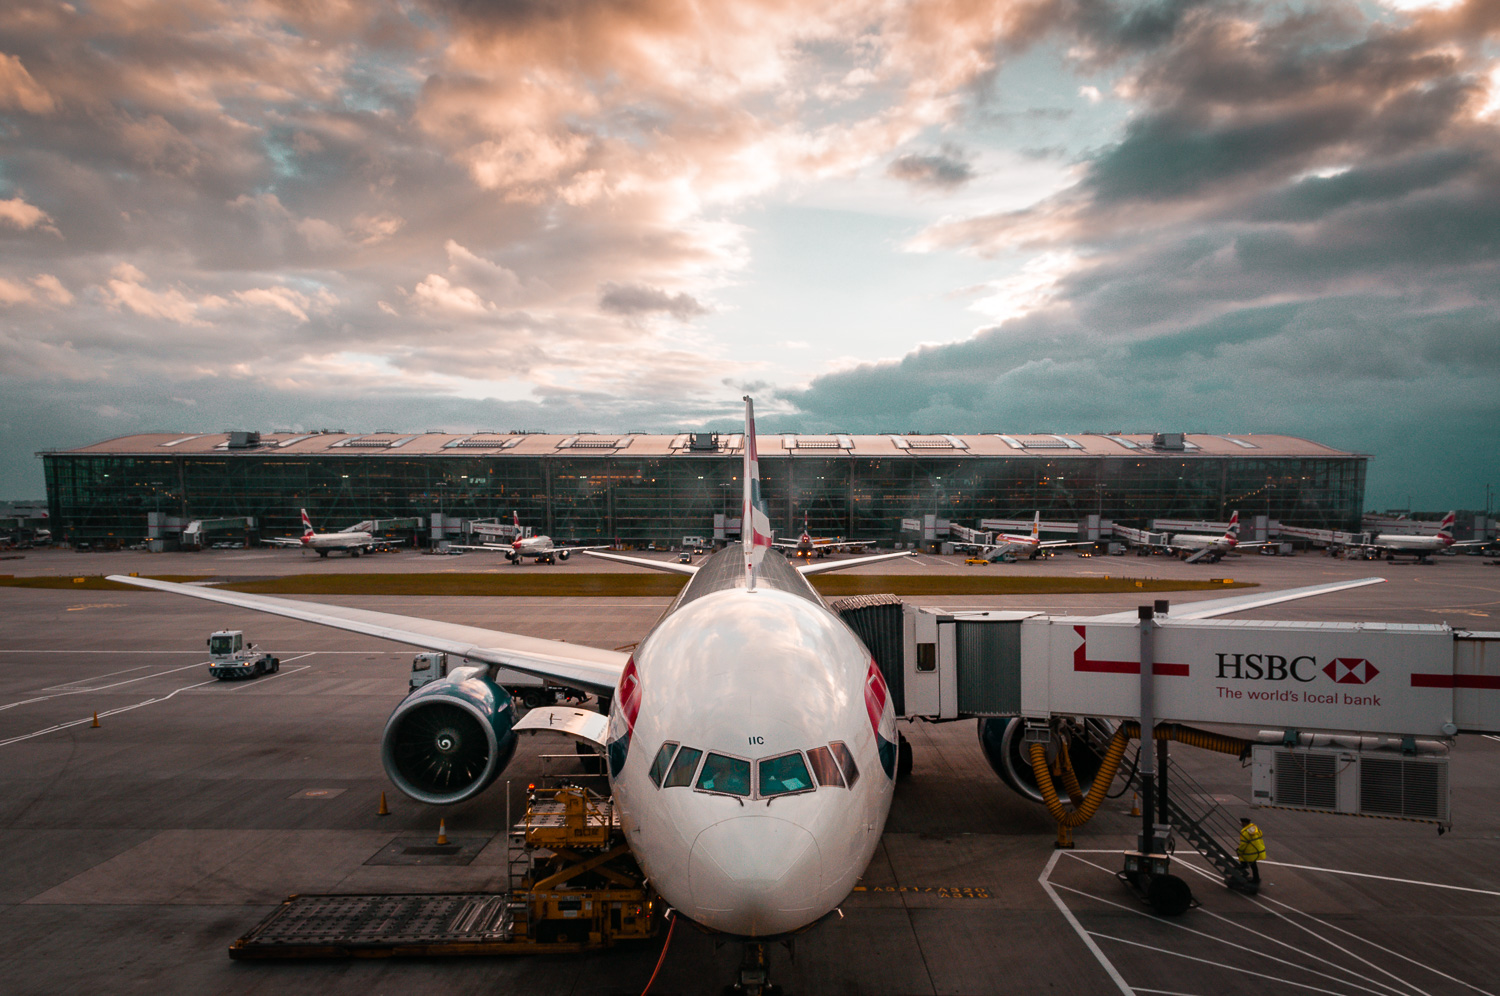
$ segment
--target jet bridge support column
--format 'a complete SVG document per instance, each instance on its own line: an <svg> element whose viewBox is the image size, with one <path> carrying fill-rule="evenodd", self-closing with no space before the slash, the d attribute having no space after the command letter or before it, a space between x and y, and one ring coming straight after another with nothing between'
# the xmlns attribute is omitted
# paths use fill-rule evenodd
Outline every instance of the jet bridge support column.
<svg viewBox="0 0 1500 996"><path fill-rule="evenodd" d="M1138 609L1139 624L1140 710L1140 771L1142 802L1142 826L1137 851L1125 853L1125 866L1121 875L1159 914L1175 916L1185 912L1193 902L1190 889L1183 880L1170 874L1170 843L1171 825L1165 817L1167 811L1165 742L1156 750L1162 777L1159 787L1152 770L1151 753L1155 730L1154 700L1155 640L1155 607L1141 605ZM1167 605L1160 601L1156 606L1165 611ZM1163 817L1158 823L1158 807Z"/></svg>

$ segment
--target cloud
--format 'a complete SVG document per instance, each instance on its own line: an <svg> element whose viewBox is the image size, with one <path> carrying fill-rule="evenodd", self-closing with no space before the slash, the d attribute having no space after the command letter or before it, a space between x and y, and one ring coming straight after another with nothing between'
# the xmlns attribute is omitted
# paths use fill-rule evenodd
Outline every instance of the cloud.
<svg viewBox="0 0 1500 996"><path fill-rule="evenodd" d="M905 154L893 160L887 168L888 175L916 186L947 190L959 187L973 179L975 174L971 165L956 149L946 149L941 153L926 155L911 153Z"/></svg>
<svg viewBox="0 0 1500 996"><path fill-rule="evenodd" d="M55 103L51 94L36 82L18 57L0 52L0 108L19 110L29 114L40 115L49 114L55 110Z"/></svg>
<svg viewBox="0 0 1500 996"><path fill-rule="evenodd" d="M667 313L681 321L688 321L695 317L708 314L709 310L694 298L686 293L671 295L660 289L637 285L621 285L606 283L600 287L599 307L604 312L628 316L637 316L655 313Z"/></svg>
<svg viewBox="0 0 1500 996"><path fill-rule="evenodd" d="M7 200L0 200L0 224L7 225L23 231L38 228L56 233L56 228L51 224L52 219L46 212L19 198L14 198Z"/></svg>

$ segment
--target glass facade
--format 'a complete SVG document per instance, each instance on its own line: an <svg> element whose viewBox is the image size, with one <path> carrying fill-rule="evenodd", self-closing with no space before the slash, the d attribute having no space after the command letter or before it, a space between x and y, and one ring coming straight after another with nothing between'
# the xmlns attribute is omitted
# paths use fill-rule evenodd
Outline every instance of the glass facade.
<svg viewBox="0 0 1500 996"><path fill-rule="evenodd" d="M741 459L738 455L610 456L460 456L216 454L138 455L75 452L43 454L52 529L63 542L134 542L145 538L150 511L193 520L253 516L263 537L300 533L298 509L305 506L319 529L337 529L364 519L427 516L436 512L462 518L508 517L515 510L523 523L559 539L679 543L684 535L711 535L715 514L739 517ZM893 541L901 538L901 520L930 514L971 527L984 518L1080 519L1092 514L1139 528L1154 518L1225 520L1235 510L1309 528L1358 530L1367 468L1364 456L911 456L883 458L761 455L762 490L779 535L796 535L805 521L813 536Z"/></svg>

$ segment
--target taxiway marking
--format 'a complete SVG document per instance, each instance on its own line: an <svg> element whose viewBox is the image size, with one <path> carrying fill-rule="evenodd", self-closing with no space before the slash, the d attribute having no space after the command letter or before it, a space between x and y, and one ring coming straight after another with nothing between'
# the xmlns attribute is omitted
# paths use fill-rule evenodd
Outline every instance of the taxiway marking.
<svg viewBox="0 0 1500 996"><path fill-rule="evenodd" d="M1085 930L1070 910L1057 894L1048 879L1064 851L1055 850L1039 877L1038 882L1077 934L1124 996L1134 996L1134 991L1125 981L1120 973L1094 940L1092 935Z"/></svg>
<svg viewBox="0 0 1500 996"><path fill-rule="evenodd" d="M196 663L112 683L107 685L82 688L71 688L54 692L55 694L45 695L0 705L0 712L18 706L40 702L60 697L104 690L201 666L203 662ZM61 689L67 686L52 686Z"/></svg>
<svg viewBox="0 0 1500 996"><path fill-rule="evenodd" d="M209 680L181 687L163 696L153 698L131 705L97 713L97 718L107 718L171 699L181 692L217 683L221 680L211 677ZM94 715L77 720L59 724L41 730L0 741L0 747L93 722ZM309 669L311 664L286 672L290 674ZM259 679L263 681L282 676L278 674Z"/></svg>
<svg viewBox="0 0 1500 996"><path fill-rule="evenodd" d="M1100 933L1093 933L1092 936L1203 964L1309 990L1329 996L1347 996L1346 993L1321 988L1310 984L1302 983L1206 959L1139 942Z"/></svg>
<svg viewBox="0 0 1500 996"><path fill-rule="evenodd" d="M1339 984L1354 985L1348 979L1322 972L1223 938L1170 921L1163 920L1145 912L1060 884L1059 888L1173 927L1281 964L1298 971L1303 971ZM1232 927L1242 929L1255 936L1290 949L1295 952L1311 957L1310 952L1203 909L1202 911ZM1409 996L1408 991L1368 977L1344 966L1333 966L1346 974L1369 984L1402 996ZM1413 989L1425 996L1430 995L1390 973L1384 972L1408 988ZM1094 862L1077 859L1112 876L1111 870ZM1352 953L1346 952L1360 961L1380 971L1385 971ZM1191 864L1186 866L1198 872ZM1373 993L1377 990L1365 990Z"/></svg>
<svg viewBox="0 0 1500 996"><path fill-rule="evenodd" d="M1264 864L1314 871L1416 885L1495 896L1500 896L1500 891L1482 889L1400 878L1347 870L1327 868L1267 860Z"/></svg>

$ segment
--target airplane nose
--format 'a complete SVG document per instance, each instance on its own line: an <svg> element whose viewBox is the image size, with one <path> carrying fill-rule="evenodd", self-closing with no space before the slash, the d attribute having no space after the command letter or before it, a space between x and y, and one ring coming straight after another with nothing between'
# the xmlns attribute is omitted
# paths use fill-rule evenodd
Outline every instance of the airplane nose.
<svg viewBox="0 0 1500 996"><path fill-rule="evenodd" d="M709 925L732 933L761 937L801 927L815 908L822 892L821 858L816 839L799 825L776 817L745 816L719 822L701 830L694 843L689 860L689 883L694 902L702 912L714 912Z"/></svg>

